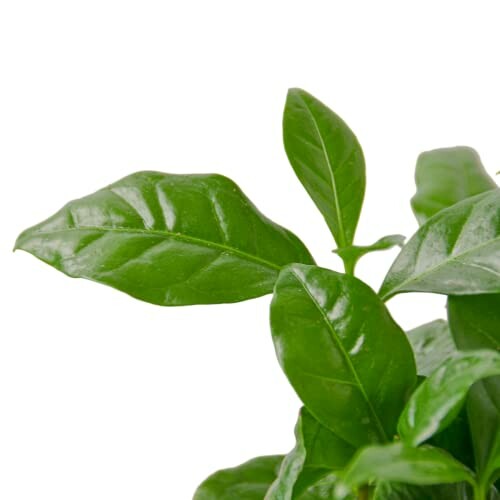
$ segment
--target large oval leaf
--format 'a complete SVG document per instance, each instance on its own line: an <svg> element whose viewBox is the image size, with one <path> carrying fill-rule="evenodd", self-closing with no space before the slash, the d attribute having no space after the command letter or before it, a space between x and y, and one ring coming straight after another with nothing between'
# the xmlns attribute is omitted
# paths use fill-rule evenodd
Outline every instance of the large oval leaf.
<svg viewBox="0 0 500 500"><path fill-rule="evenodd" d="M467 407L473 440L477 468L480 476L489 479L500 466L500 375L479 381L471 388L467 401ZM464 297L449 297L448 304L448 312L451 329L458 347L463 350L484 349L490 349L500 352L500 294Z"/></svg>
<svg viewBox="0 0 500 500"><path fill-rule="evenodd" d="M192 500L262 500L277 475L284 456L266 456L253 459L239 466L232 468L218 471L207 478L198 488Z"/></svg>
<svg viewBox="0 0 500 500"><path fill-rule="evenodd" d="M70 276L90 279L114 287L142 300L162 305L177 305L234 302L270 293L281 266L294 262L313 263L310 254L297 237L263 216L232 181L220 175L176 175L153 172L139 172L123 179L89 196L71 202L47 220L23 232L16 241L16 248L25 250Z"/></svg>
<svg viewBox="0 0 500 500"><path fill-rule="evenodd" d="M355 452L355 448L341 439L317 421L304 406L301 410L295 430L296 446L284 459L277 479L271 486L265 497L265 500L289 500L297 498L309 488L317 483L320 479L333 471L343 469Z"/></svg>
<svg viewBox="0 0 500 500"><path fill-rule="evenodd" d="M418 485L427 485L466 482L473 484L474 480L471 471L448 454L437 448L426 446L416 448L408 447L401 443L395 443L387 445L367 447L360 451L341 475L341 482L336 486L337 497L342 498L356 488L374 481L382 481L399 482Z"/></svg>
<svg viewBox="0 0 500 500"><path fill-rule="evenodd" d="M284 269L278 278L271 307L271 322L273 338L278 358L284 371L300 398L315 417L339 437L356 447L369 443L385 441L393 437L398 416L416 380L415 364L411 348L404 333L394 321L377 295L365 284L353 277L317 267L295 264Z"/></svg>
<svg viewBox="0 0 500 500"><path fill-rule="evenodd" d="M291 164L297 176L321 212L339 247L349 246L352 242L363 202L365 186L365 164L361 147L349 127L331 110L313 96L301 89L289 89L283 119L283 132L285 149Z"/></svg>
<svg viewBox="0 0 500 500"><path fill-rule="evenodd" d="M487 173L476 151L468 147L455 147L434 150L425 152L420 155L417 161L415 177L417 187L417 191L411 202L413 210L420 224L424 223L428 219L440 211L455 204L467 198L497 187L495 182Z"/></svg>
<svg viewBox="0 0 500 500"><path fill-rule="evenodd" d="M414 446L424 442L438 432L446 428L458 414L465 400L467 393L472 385L479 380L500 374L500 354L489 350L458 352L452 359L446 362L439 368L416 389L401 415L398 426L398 430L402 440L408 444Z"/></svg>
<svg viewBox="0 0 500 500"><path fill-rule="evenodd" d="M500 293L500 189L496 189L462 201L438 213L425 223L403 248L387 275L379 294L386 300L397 293L406 292L429 292L459 295L472 295L484 293Z"/></svg>

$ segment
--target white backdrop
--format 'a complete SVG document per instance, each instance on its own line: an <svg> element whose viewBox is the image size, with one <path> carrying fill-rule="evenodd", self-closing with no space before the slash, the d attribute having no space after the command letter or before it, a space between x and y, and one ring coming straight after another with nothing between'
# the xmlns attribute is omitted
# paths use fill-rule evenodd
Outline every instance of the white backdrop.
<svg viewBox="0 0 500 500"><path fill-rule="evenodd" d="M462 143L477 148L490 174L500 169L500 90L498 12L494 1L257 1L44 1L4 0L0 6L0 155L2 234L0 241L1 310L0 357L0 497L4 500L189 500L197 484L216 469L234 465L257 455L286 452L294 445L293 428L299 403L276 362L268 326L269 297L233 305L165 309L142 303L109 288L81 280L71 280L27 254L10 252L19 231L49 216L68 200L85 195L136 170L151 169L176 173L219 172L233 178L264 213L301 236L322 266L340 269L326 225L289 167L281 142L281 115L288 86L301 86L328 104L348 122L363 145L367 162L367 194L356 241L362 245L390 233L410 234L417 228L408 203L414 191L413 170L419 151ZM406 329L445 315L443 298L408 294L391 300L388 307ZM359 265L359 276L376 288L395 255L395 250L368 256Z"/></svg>

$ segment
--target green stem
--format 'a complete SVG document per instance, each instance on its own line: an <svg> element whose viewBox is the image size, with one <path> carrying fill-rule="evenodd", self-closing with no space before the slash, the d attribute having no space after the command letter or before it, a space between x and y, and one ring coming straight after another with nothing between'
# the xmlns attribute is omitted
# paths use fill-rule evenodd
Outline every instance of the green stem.
<svg viewBox="0 0 500 500"><path fill-rule="evenodd" d="M356 260L352 259L345 258L343 260L345 271L346 274L354 276L355 268L356 264Z"/></svg>
<svg viewBox="0 0 500 500"><path fill-rule="evenodd" d="M487 500L486 497L486 489L485 484L481 483L479 484L475 484L474 487L474 500Z"/></svg>

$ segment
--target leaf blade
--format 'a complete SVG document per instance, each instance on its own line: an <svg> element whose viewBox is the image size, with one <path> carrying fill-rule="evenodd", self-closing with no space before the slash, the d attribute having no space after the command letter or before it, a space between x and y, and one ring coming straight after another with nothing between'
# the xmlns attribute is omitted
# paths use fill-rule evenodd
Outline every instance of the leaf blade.
<svg viewBox="0 0 500 500"><path fill-rule="evenodd" d="M27 251L69 276L85 278L114 287L142 300L161 305L184 305L202 303L234 302L270 293L279 270L283 265L299 260L312 261L306 248L296 236L263 216L232 181L220 175L178 175L153 172L138 172L88 196L69 203L49 219L21 233L15 247Z"/></svg>

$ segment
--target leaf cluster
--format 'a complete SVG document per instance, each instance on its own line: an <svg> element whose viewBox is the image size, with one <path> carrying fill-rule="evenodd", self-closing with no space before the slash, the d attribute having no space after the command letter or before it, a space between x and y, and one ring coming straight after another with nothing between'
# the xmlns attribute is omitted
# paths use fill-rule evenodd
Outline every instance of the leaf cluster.
<svg viewBox="0 0 500 500"><path fill-rule="evenodd" d="M89 279L113 287L139 299L164 306L237 302L272 293L270 315L272 336L278 361L303 404L295 429L296 446L286 455L259 457L234 468L217 472L203 482L194 495L194 500L221 500L464 499L483 500L500 498L494 483L500 479L500 191L473 149L460 147L430 151L419 156L416 168L417 191L411 203L420 227L405 245L402 235L388 235L369 245L353 244L365 192L365 162L360 144L345 122L315 97L300 89L289 90L283 118L284 146L293 170L322 215L336 243L335 251L344 262L345 274L319 267L299 237L264 216L231 179L218 175L180 175L151 172L137 172L90 195L67 204L52 217L22 232L14 248L25 250L69 276ZM440 319L405 333L392 317L385 302L399 293L423 292L447 295L448 320ZM365 254L402 245L378 293L354 275L357 263Z"/></svg>

